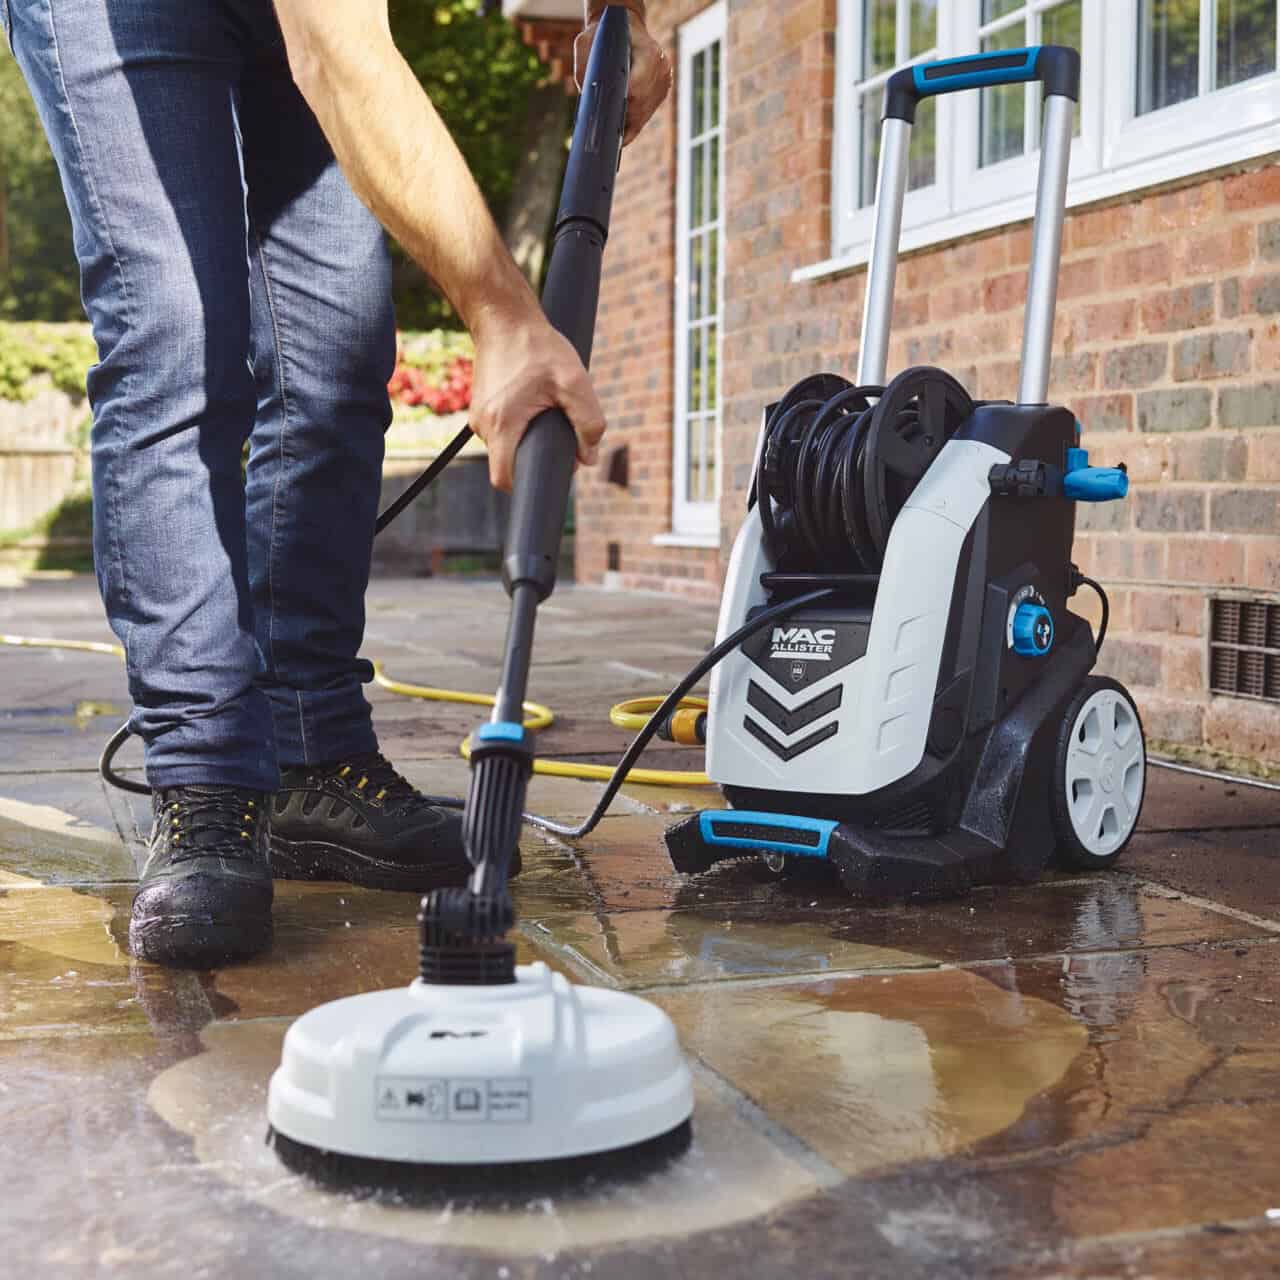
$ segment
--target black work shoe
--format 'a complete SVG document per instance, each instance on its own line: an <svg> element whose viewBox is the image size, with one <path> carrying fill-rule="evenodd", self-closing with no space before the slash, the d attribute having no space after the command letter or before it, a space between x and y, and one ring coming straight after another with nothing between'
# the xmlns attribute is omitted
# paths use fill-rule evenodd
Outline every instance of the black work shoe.
<svg viewBox="0 0 1280 1280"><path fill-rule="evenodd" d="M268 858L269 795L242 788L210 784L171 787L154 793L150 849L133 902L129 934L130 949L135 956L178 967L204 968L258 954L270 945L272 934L271 908L273 888Z"/></svg>
<svg viewBox="0 0 1280 1280"><path fill-rule="evenodd" d="M273 874L282 879L338 880L369 887L425 893L434 889L465 886L471 870L462 841L461 812L431 803L378 752L366 752L329 764L285 768L273 805L271 840Z"/></svg>

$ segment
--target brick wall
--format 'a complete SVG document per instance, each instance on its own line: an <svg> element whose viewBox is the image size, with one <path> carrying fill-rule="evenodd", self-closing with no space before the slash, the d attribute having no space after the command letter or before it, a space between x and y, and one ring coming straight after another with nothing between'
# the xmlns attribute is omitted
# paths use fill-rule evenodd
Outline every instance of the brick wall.
<svg viewBox="0 0 1280 1280"><path fill-rule="evenodd" d="M1280 761L1280 708L1207 695L1204 662L1207 591L1280 593L1280 156L1266 162L1072 212L1066 226L1050 396L1078 412L1094 462L1127 462L1134 484L1129 502L1080 507L1076 560L1109 587L1113 629L1100 665L1133 687L1155 739ZM670 527L675 111L665 109L625 157L609 251L593 372L610 418L610 445L630 448L630 488L607 485L598 473L582 476L579 489L578 575L599 582L616 544L620 585L714 595L741 516L761 407L802 376L825 368L853 376L865 272L794 286L790 274L828 254L835 0L751 0L731 7L727 42L726 229L722 376L724 485L720 550L657 547L652 539ZM1027 223L905 256L900 266L889 369L932 362L953 372L975 397L1009 397L1015 393L1030 236ZM675 57L675 29L702 5L651 0L651 26ZM1073 607L1091 612L1083 591Z"/></svg>

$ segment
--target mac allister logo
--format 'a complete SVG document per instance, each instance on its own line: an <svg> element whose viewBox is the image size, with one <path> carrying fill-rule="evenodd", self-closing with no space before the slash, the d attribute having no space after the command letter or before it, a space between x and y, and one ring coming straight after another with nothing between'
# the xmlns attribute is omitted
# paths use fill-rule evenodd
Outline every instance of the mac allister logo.
<svg viewBox="0 0 1280 1280"><path fill-rule="evenodd" d="M834 628L813 629L796 626L792 627L775 627L772 634L770 660L796 659L830 661L837 634Z"/></svg>

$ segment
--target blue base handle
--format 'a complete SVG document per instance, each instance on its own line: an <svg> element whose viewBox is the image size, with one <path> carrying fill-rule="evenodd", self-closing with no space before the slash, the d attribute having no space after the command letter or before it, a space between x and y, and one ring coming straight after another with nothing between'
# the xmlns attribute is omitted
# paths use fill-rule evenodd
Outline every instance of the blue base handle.
<svg viewBox="0 0 1280 1280"><path fill-rule="evenodd" d="M705 811L699 815L699 833L707 845L753 850L813 858L826 858L831 835L838 825L837 821L769 812L730 809Z"/></svg>

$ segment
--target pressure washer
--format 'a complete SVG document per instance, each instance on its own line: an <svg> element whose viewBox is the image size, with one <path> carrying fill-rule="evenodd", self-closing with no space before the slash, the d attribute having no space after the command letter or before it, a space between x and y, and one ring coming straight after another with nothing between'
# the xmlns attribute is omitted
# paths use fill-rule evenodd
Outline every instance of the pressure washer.
<svg viewBox="0 0 1280 1280"><path fill-rule="evenodd" d="M778 874L826 863L858 899L928 899L984 883L1035 880L1051 862L1096 869L1114 864L1134 830L1145 791L1146 751L1137 707L1119 682L1091 675L1110 614L1105 591L1071 562L1076 502L1123 499L1129 484L1124 468L1091 467L1072 412L1046 402L1079 54L1067 47L1044 46L917 64L887 82L857 383L828 372L805 378L764 411L744 521L732 551L714 645L668 696L614 708L615 723L640 729L586 820L572 827L522 812L535 762L533 728L550 722L550 710L525 701L537 608L552 592L576 449L572 426L558 409L535 418L519 448L502 575L511 604L500 686L494 699L381 681L399 693L493 703L493 716L468 739L471 777L462 826L473 873L466 889L436 891L421 902L420 976L405 989L354 996L316 1008L291 1025L269 1092L268 1115L280 1156L314 1174L385 1181L390 1169L569 1163L623 1150L629 1167L665 1157L688 1141L693 1085L668 1017L650 1003L617 991L575 987L543 965L516 965L508 874L523 819L571 839L593 830L652 737L706 745L707 773L730 804L682 820L666 834L673 865L693 874L729 858L762 857ZM921 97L1034 80L1043 83L1043 133L1017 401L975 401L949 373L922 366L885 378L911 127ZM625 112L630 51L626 10L607 7L593 44L574 132L543 299L545 313L588 363ZM379 531L439 474L471 435L466 428L379 521ZM1098 592L1102 611L1098 635L1067 604L1081 585ZM107 781L145 792L110 768L127 728L110 741L100 766ZM709 701L687 695L710 672Z"/></svg>
<svg viewBox="0 0 1280 1280"><path fill-rule="evenodd" d="M672 862L683 872L699 872L726 858L763 854L781 872L802 861L826 860L859 898L930 898L982 883L1035 880L1056 855L1066 865L1095 868L1113 864L1134 831L1146 786L1142 722L1130 694L1115 680L1091 675L1109 612L1105 591L1071 562L1076 502L1123 499L1129 486L1125 469L1091 467L1072 412L1046 402L1069 157L1080 62L1072 48L1042 46L920 64L895 73L886 84L875 215L856 385L830 373L804 378L764 413L745 520L732 549L717 634L818 590L824 595L730 651L711 675L706 770L733 807L686 818L666 836ZM1017 401L974 402L956 379L936 367L911 367L884 384L911 128L922 97L1035 80L1043 84L1043 130ZM1066 604L1082 584L1102 598L1102 624L1097 636Z"/></svg>

